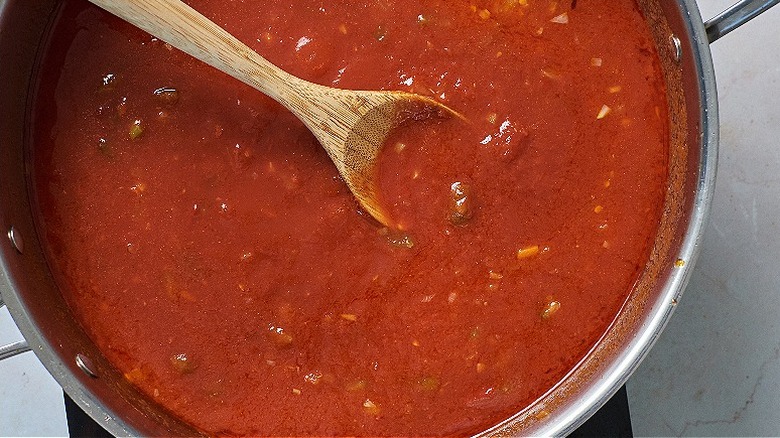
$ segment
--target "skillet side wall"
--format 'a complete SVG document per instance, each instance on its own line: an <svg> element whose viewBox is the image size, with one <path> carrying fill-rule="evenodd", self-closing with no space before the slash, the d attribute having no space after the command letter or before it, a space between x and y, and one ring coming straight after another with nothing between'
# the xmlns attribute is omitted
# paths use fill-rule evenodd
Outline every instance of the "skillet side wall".
<svg viewBox="0 0 780 438"><path fill-rule="evenodd" d="M638 0L639 5L652 31L663 69L669 109L669 174L662 218L649 261L634 289L609 330L585 358L554 388L524 411L487 432L491 436L554 436L567 435L588 419L625 383L658 338L671 316L688 280L698 253L703 230L710 208L715 177L718 136L717 99L713 69L705 30L695 2L691 0ZM679 39L680 60L672 35Z"/></svg>
<svg viewBox="0 0 780 438"><path fill-rule="evenodd" d="M0 139L0 225L5 234L12 226L24 242L23 252L19 253L6 237L0 245L0 292L15 322L36 355L67 393L89 414L115 435L139 435L139 430L148 435L192 435L197 433L161 410L139 394L103 357L76 322L53 281L40 245L33 218L33 204L27 183L29 168L25 165L29 127L29 110L36 85L38 57L46 46L48 31L59 10L59 2L51 0L0 0ZM90 368L98 377L91 377L77 367L75 358L78 353L86 357Z"/></svg>
<svg viewBox="0 0 780 438"><path fill-rule="evenodd" d="M658 47L662 55L670 97L672 132L670 158L670 186L665 207L666 215L657 239L652 258L637 288L609 332L581 364L548 397L492 431L498 435L559 435L567 433L586 420L625 382L652 345L674 309L673 301L680 296L695 257L703 223L709 210L717 142L717 112L709 51L702 51L703 27L692 0L668 1L648 0L640 2L649 18L652 11L664 11L654 29ZM197 433L158 409L141 396L106 362L71 316L51 278L36 235L27 184L24 152L29 92L34 86L36 54L51 19L55 16L58 2L51 0L0 0L0 184L0 224L5 233L12 225L25 239L24 253L19 255L6 238L0 246L0 290L17 324L40 360L79 405L116 435L190 435ZM680 65L671 60L672 50L668 36L671 30L681 39L683 57ZM76 367L74 359L79 352L90 359L97 378L90 378ZM686 261L685 268L674 268L677 257Z"/></svg>

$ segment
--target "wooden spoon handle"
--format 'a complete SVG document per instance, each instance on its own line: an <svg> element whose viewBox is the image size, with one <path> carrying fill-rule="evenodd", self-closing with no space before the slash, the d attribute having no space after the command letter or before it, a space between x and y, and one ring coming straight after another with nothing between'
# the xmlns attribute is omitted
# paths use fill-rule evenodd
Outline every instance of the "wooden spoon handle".
<svg viewBox="0 0 780 438"><path fill-rule="evenodd" d="M282 70L271 63L209 19L179 0L89 0L94 4L157 37L177 48L253 87L286 106L289 101L300 97L299 88L313 85Z"/></svg>

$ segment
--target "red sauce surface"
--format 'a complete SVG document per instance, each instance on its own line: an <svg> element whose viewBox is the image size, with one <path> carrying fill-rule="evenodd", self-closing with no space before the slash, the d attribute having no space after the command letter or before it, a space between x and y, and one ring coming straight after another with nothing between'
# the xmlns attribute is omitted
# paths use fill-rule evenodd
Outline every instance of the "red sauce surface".
<svg viewBox="0 0 780 438"><path fill-rule="evenodd" d="M89 334L121 372L147 395L204 433L267 435L432 435L477 433L523 409L560 381L591 349L619 311L647 259L658 221L667 169L667 111L657 56L642 16L633 2L476 1L261 2L190 0L192 5L282 68L315 82L348 88L406 90L432 96L464 114L470 123L438 119L410 125L390 140L382 158L381 183L385 200L405 230L387 231L363 215L320 146L300 122L271 100L81 1L66 0L44 61L33 114L32 179L50 263L65 297Z"/></svg>

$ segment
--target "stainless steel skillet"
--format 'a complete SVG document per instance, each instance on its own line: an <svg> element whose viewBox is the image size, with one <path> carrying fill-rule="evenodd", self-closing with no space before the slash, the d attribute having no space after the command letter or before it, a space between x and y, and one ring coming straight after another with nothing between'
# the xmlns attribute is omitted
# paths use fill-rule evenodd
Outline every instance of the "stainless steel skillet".
<svg viewBox="0 0 780 438"><path fill-rule="evenodd" d="M637 288L609 330L589 354L560 384L529 408L487 432L492 434L543 435L565 435L587 419L624 383L659 336L680 297L695 261L714 186L718 139L717 98L709 44L780 1L743 0L713 20L703 23L693 0L639 0L662 56L669 97L672 132L671 166L664 216L652 255ZM189 435L196 433L142 396L111 367L74 321L51 278L32 221L31 202L27 189L24 153L29 89L34 86L37 54L45 48L47 29L59 9L57 0L0 0L0 191L0 228L8 237L0 241L0 292L26 341L0 348L0 360L31 348L68 394L109 431L117 435Z"/></svg>

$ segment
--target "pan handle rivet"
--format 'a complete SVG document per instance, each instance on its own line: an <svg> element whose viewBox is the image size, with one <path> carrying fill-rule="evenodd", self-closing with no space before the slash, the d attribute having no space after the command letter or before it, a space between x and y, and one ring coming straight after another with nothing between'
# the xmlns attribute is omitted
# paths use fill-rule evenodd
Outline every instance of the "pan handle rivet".
<svg viewBox="0 0 780 438"><path fill-rule="evenodd" d="M95 378L98 376L94 370L94 365L91 360L91 359L80 353L75 356L75 362L78 368L86 374L91 377Z"/></svg>
<svg viewBox="0 0 780 438"><path fill-rule="evenodd" d="M679 63L682 57L682 44L680 39L675 35L670 35L670 42L672 46L672 55L675 61Z"/></svg>
<svg viewBox="0 0 780 438"><path fill-rule="evenodd" d="M13 246L19 254L22 254L24 250L24 244L23 239L20 233L17 229L12 226L9 230L7 234L10 241Z"/></svg>

